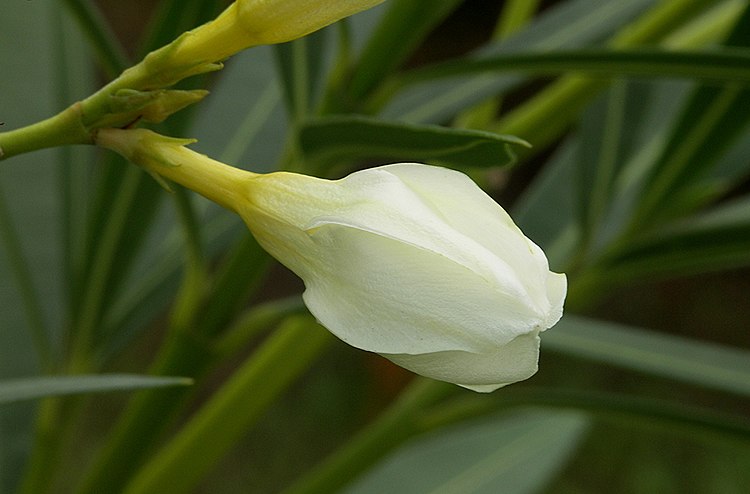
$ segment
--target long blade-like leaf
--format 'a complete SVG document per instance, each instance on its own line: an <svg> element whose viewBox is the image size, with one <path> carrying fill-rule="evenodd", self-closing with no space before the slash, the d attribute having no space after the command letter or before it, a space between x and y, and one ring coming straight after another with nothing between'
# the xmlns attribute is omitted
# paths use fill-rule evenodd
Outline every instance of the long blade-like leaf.
<svg viewBox="0 0 750 494"><path fill-rule="evenodd" d="M719 390L750 396L750 351L727 347L714 344L576 316L567 315L552 329L543 335L543 346L549 349L659 376L666 377Z"/></svg>
<svg viewBox="0 0 750 494"><path fill-rule="evenodd" d="M613 281L621 282L648 277L651 281L656 277L681 276L741 267L750 265L750 197L745 197L701 214L649 233L640 239L635 239L624 248L603 261L604 268Z"/></svg>
<svg viewBox="0 0 750 494"><path fill-rule="evenodd" d="M437 2L430 0L396 0L387 3L388 8L370 37L353 72L349 91L352 98L358 100L363 97L387 75L404 61L435 26L456 8L460 2L453 0L444 0Z"/></svg>
<svg viewBox="0 0 750 494"><path fill-rule="evenodd" d="M717 82L732 81L750 82L750 50L725 48L699 51L671 51L663 49L640 48L627 50L616 49L594 49L562 50L551 52L528 52L501 54L475 60L448 61L407 72L398 77L402 84L413 84L443 78L486 73L520 72L531 75L556 75L562 73L579 72L587 75L616 76L634 76L701 79Z"/></svg>
<svg viewBox="0 0 750 494"><path fill-rule="evenodd" d="M654 163L644 184L644 188L631 225L633 230L656 225L663 220L679 217L714 198L714 194L695 193L708 173L727 149L750 124L750 113L745 110L750 104L750 89L740 86L730 86L723 88L703 86L697 88L685 106L679 120L673 128L658 160ZM731 47L741 47L747 53L750 46L750 7L746 7L736 23L725 44Z"/></svg>
<svg viewBox="0 0 750 494"><path fill-rule="evenodd" d="M0 381L0 404L55 396L88 393L94 393L174 386L186 386L192 384L192 379L177 377L162 377L120 374L102 375L47 376L15 379Z"/></svg>
<svg viewBox="0 0 750 494"><path fill-rule="evenodd" d="M500 42L489 45L476 54L477 58L490 57L498 54L532 50L547 51L569 47L581 46L604 39L652 5L655 0L631 0L615 2L596 2L589 0L576 0L563 3L542 15L516 35ZM399 92L383 111L383 115L408 121L437 122L450 117L460 110L510 88L521 80L518 76L500 77L485 74L450 79L412 88Z"/></svg>
<svg viewBox="0 0 750 494"><path fill-rule="evenodd" d="M321 73L324 67L326 55L326 29L288 43L273 46L279 73L279 79L282 83L288 112L293 120L299 119L310 112L319 96Z"/></svg>
<svg viewBox="0 0 750 494"><path fill-rule="evenodd" d="M422 161L460 168L467 167L485 167L506 165L512 163L514 156L510 145L529 146L525 142L512 136L501 135L488 132L388 121L353 115L342 115L308 120L301 126L299 140L304 156L319 169L321 164L332 165L348 159L369 159Z"/></svg>

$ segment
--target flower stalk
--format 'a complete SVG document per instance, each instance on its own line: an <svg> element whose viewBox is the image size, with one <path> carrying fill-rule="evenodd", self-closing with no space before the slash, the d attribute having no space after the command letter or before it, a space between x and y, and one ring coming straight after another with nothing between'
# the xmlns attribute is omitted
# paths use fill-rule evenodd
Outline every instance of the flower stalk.
<svg viewBox="0 0 750 494"><path fill-rule="evenodd" d="M155 176L162 177L180 184L202 195L212 201L231 211L237 212L238 205L244 201L247 194L246 182L257 174L230 166L185 148L187 144L195 143L195 139L181 139L165 137L145 129L103 129L98 132L96 141L98 145L116 152Z"/></svg>
<svg viewBox="0 0 750 494"><path fill-rule="evenodd" d="M77 144L90 144L94 141L90 131L82 122L82 107L80 103L76 103L57 115L25 127L0 133L0 161L16 155L44 148Z"/></svg>
<svg viewBox="0 0 750 494"><path fill-rule="evenodd" d="M349 0L336 2L292 0L261 1L257 0L237 0L215 19L183 34L169 44L148 54L141 62L123 71L121 75L85 100L76 103L59 114L39 123L0 134L0 160L19 154L49 147L73 144L93 144L97 129L108 127L120 128L129 126L140 120L157 123L183 108L200 100L206 95L207 91L180 91L166 89L188 77L220 70L224 59L253 46L286 42L301 37L348 16L376 5L384 0Z"/></svg>

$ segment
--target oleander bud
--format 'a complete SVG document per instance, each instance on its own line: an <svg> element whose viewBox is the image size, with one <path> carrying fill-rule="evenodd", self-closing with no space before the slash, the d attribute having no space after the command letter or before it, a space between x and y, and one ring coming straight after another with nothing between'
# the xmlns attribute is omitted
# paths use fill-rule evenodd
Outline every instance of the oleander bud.
<svg viewBox="0 0 750 494"><path fill-rule="evenodd" d="M281 43L291 41L323 28L341 19L372 7L385 0L237 0L215 19L185 34L176 44L174 52L169 54L173 59L172 64L178 61L204 63L220 61L236 53L252 46Z"/></svg>
<svg viewBox="0 0 750 494"><path fill-rule="evenodd" d="M184 148L185 141L166 138L144 129L121 130L106 129L99 132L99 144L119 152L148 170L185 185L239 214L261 245L272 255L303 279L306 287L303 298L311 313L331 332L352 346L379 354L416 373L485 393L532 376L537 370L541 332L555 325L562 315L567 286L566 275L550 272L545 253L519 230L507 213L464 174L444 168L412 163L396 164L363 170L333 181L287 172L257 174L234 168Z"/></svg>
<svg viewBox="0 0 750 494"><path fill-rule="evenodd" d="M567 286L565 275L550 272L544 252L520 231L506 212L463 173L421 164L396 164L360 171L336 182L288 173L257 175L250 181L248 200L237 209L262 246L304 280L306 288L303 298L311 313L338 338L360 349L375 352L416 373L485 393L533 375L537 369L541 333L560 320Z"/></svg>

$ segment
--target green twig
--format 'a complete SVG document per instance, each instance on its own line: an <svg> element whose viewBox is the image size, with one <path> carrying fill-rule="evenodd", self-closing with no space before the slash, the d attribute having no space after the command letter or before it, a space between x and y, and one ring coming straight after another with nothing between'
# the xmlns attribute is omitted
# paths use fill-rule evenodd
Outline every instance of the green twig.
<svg viewBox="0 0 750 494"><path fill-rule="evenodd" d="M58 114L49 118L22 128L0 133L0 161L16 155L40 149L66 145L81 144L93 144L93 135L82 123L82 110L81 105L77 103Z"/></svg>

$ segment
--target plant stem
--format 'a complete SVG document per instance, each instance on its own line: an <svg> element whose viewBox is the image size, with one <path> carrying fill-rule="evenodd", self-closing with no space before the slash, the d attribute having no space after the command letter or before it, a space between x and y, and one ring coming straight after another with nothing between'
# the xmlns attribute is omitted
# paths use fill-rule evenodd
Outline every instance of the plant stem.
<svg viewBox="0 0 750 494"><path fill-rule="evenodd" d="M185 145L194 142L194 140L168 138L146 129L103 129L98 133L96 144L115 151L154 175L174 181L202 195L208 199L231 211L235 211L247 196L246 183L249 178L256 176L254 173L227 165L186 148Z"/></svg>
<svg viewBox="0 0 750 494"><path fill-rule="evenodd" d="M335 492L407 439L423 431L421 417L425 409L435 404L458 390L456 386L423 378L416 378L414 382L405 390L394 404L373 423L360 432L353 440L338 450L323 463L305 475L284 491L284 494L325 494Z"/></svg>
<svg viewBox="0 0 750 494"><path fill-rule="evenodd" d="M294 317L283 324L232 376L229 380L179 433L155 456L150 460L124 490L126 494L168 493L175 494L190 491L200 480L224 455L231 447L256 421L278 395L283 392L291 381L305 371L332 338L329 332L312 324L309 317Z"/></svg>
<svg viewBox="0 0 750 494"><path fill-rule="evenodd" d="M22 128L0 133L0 161L16 155L41 149L59 146L77 144L90 144L94 141L92 134L82 123L82 109L80 103L71 106L57 115Z"/></svg>

